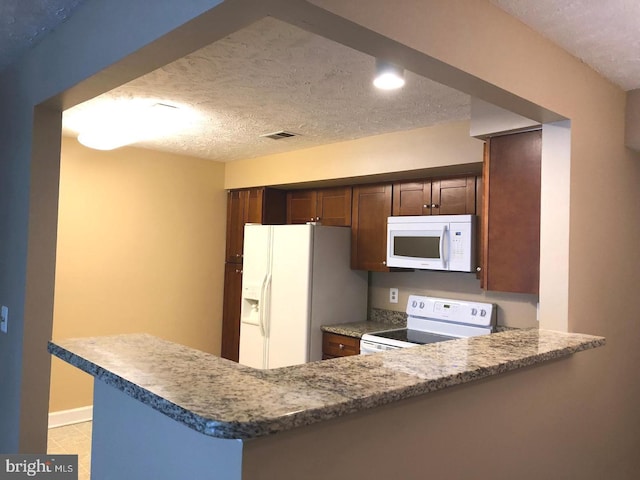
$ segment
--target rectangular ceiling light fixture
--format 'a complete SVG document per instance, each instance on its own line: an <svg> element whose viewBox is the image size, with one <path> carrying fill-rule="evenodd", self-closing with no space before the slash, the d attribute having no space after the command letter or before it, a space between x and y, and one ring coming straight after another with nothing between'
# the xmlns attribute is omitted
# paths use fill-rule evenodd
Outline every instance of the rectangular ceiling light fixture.
<svg viewBox="0 0 640 480"><path fill-rule="evenodd" d="M141 141L164 136L179 131L187 125L187 119L184 111L175 106L163 103L155 103L151 105L130 104L128 109L123 109L113 116L104 115L93 123L91 128L82 131L78 137L80 143L90 148L101 150L111 150Z"/></svg>

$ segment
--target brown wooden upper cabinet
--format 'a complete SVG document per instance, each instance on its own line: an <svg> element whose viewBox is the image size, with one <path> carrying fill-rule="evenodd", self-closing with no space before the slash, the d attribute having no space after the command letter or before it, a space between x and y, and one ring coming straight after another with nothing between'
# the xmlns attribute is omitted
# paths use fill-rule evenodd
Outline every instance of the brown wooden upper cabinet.
<svg viewBox="0 0 640 480"><path fill-rule="evenodd" d="M484 192L482 228L482 264L481 277L483 289L499 291L537 294L539 289L540 235L541 151L541 130L495 137L489 139L485 153L484 174Z"/></svg>
<svg viewBox="0 0 640 480"><path fill-rule="evenodd" d="M353 191L351 267L353 269L384 272L389 270L386 266L386 243L387 219L392 213L392 184L387 184L374 185L354 186Z"/></svg>
<svg viewBox="0 0 640 480"><path fill-rule="evenodd" d="M315 221L316 214L317 190L298 190L287 192L287 224L303 224L307 222Z"/></svg>
<svg viewBox="0 0 640 480"><path fill-rule="evenodd" d="M476 191L477 180L475 176L465 176L461 177L404 182L397 182L393 184L393 216L418 215L443 215L466 214L476 214Z"/></svg>
<svg viewBox="0 0 640 480"><path fill-rule="evenodd" d="M226 262L237 263L242 263L242 254L245 223L284 224L286 219L285 212L285 205L286 193L281 190L263 187L233 190L228 192L227 213L226 248Z"/></svg>
<svg viewBox="0 0 640 480"><path fill-rule="evenodd" d="M287 224L303 224L309 222L319 222L323 225L334 226L350 226L352 214L352 186L342 187L320 189L291 191L287 192Z"/></svg>

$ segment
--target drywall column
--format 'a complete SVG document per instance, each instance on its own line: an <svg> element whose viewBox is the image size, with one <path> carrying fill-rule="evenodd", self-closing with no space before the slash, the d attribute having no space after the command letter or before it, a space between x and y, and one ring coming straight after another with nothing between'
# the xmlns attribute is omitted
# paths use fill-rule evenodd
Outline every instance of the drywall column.
<svg viewBox="0 0 640 480"><path fill-rule="evenodd" d="M46 349L47 342L51 337L54 297L59 180L60 172L61 112L38 106L34 112L34 129L30 178L29 215L27 257L27 275L24 314L23 349L32 353L23 356L21 394L22 402L27 401L32 408L20 410L21 422L20 451L25 452L41 453L46 451L46 439L38 422L33 421L35 417L46 423L47 418L48 398L49 389L47 384L50 370L50 357Z"/></svg>
<svg viewBox="0 0 640 480"><path fill-rule="evenodd" d="M2 79L0 78L0 140L2 147L0 151L0 303L10 308L7 334L0 333L0 363L2 370L0 377L0 453L18 452L21 416L21 391L23 383L23 356L24 308L26 273L27 243L27 227L29 215L29 179L31 140L32 111L21 107L25 100L19 91L10 92L2 88Z"/></svg>
<svg viewBox="0 0 640 480"><path fill-rule="evenodd" d="M625 145L630 148L636 151L640 151L640 89L635 89L637 90L628 91L626 95L626 107L625 130Z"/></svg>
<svg viewBox="0 0 640 480"><path fill-rule="evenodd" d="M39 425L46 425L48 400L48 386L50 359L46 346L51 334L53 302L59 173L59 155L61 116L59 112L40 107L28 112L15 106L21 101L20 94L11 99L6 94L0 110L6 107L14 113L13 123L7 123L0 136L3 146L16 142L21 143L12 156L3 156L0 160L0 220L2 239L0 243L0 302L9 307L8 333L0 335L0 365L2 365L0 411L0 452L42 453L46 451L46 430ZM33 125L35 134L31 138L19 133L15 129ZM20 162L21 156L30 154L32 160ZM11 439L3 438L6 432L16 433ZM26 409L16 409L21 405L29 405Z"/></svg>
<svg viewBox="0 0 640 480"><path fill-rule="evenodd" d="M539 320L541 328L568 332L569 249L570 211L571 122L567 120L543 125L541 181L542 189L541 193L540 258Z"/></svg>

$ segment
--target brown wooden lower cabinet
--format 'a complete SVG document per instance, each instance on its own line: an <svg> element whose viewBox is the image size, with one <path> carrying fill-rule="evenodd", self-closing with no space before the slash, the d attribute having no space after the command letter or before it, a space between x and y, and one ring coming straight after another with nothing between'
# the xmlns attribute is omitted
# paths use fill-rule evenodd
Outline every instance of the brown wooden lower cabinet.
<svg viewBox="0 0 640 480"><path fill-rule="evenodd" d="M339 357L355 355L360 355L360 339L353 337L327 332L323 332L323 347L322 345L323 360Z"/></svg>
<svg viewBox="0 0 640 480"><path fill-rule="evenodd" d="M223 306L221 357L237 362L239 358L240 318L241 308L242 286L242 264L232 263L225 263L224 287Z"/></svg>

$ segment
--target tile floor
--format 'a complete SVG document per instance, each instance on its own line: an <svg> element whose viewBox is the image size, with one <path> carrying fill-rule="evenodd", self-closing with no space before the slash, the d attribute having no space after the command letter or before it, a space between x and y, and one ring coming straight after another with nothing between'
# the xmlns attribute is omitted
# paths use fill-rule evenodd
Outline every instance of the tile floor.
<svg viewBox="0 0 640 480"><path fill-rule="evenodd" d="M85 422L76 424L48 429L48 454L78 454L78 480L90 480L91 433L92 422Z"/></svg>

